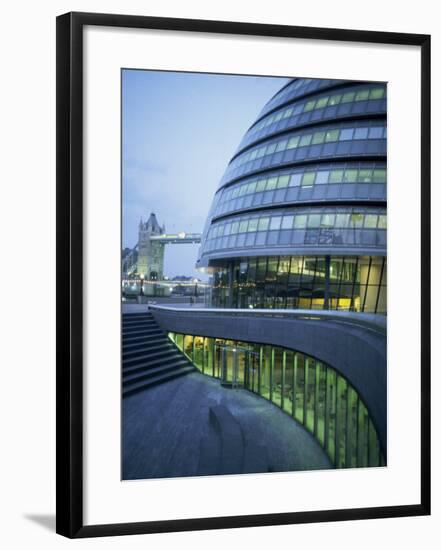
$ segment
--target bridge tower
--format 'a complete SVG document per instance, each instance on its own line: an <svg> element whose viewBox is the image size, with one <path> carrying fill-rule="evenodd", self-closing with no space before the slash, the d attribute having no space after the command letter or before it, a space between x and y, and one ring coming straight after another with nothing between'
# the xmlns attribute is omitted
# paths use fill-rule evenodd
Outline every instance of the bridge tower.
<svg viewBox="0 0 441 550"><path fill-rule="evenodd" d="M138 255L137 268L138 275L142 276L147 280L163 280L164 251L165 243L158 241L151 240L152 236L160 235L165 233L165 226L161 227L154 213L153 212L145 223L141 218L139 225Z"/></svg>

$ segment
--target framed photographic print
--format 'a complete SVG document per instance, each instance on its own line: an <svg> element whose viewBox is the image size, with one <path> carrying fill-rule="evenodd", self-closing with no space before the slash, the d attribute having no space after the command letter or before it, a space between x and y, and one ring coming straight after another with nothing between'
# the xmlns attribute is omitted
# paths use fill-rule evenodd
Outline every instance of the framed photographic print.
<svg viewBox="0 0 441 550"><path fill-rule="evenodd" d="M57 532L71 538L430 514L430 37L425 35L70 12L57 18Z"/></svg>

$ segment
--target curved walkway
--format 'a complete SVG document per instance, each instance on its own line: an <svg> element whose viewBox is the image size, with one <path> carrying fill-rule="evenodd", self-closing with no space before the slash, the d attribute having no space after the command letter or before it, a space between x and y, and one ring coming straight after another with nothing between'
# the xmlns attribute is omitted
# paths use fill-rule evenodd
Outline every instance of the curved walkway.
<svg viewBox="0 0 441 550"><path fill-rule="evenodd" d="M127 398L123 402L123 479L142 479L219 474L217 463L220 452L210 410L227 409L237 422L242 432L244 451L252 459L246 461L243 473L261 471L287 471L325 469L332 467L327 455L312 435L277 407L246 390L235 390L223 388L217 380L196 372L168 382ZM264 460L253 460L260 451L265 455ZM260 463L265 465L260 469L255 466Z"/></svg>

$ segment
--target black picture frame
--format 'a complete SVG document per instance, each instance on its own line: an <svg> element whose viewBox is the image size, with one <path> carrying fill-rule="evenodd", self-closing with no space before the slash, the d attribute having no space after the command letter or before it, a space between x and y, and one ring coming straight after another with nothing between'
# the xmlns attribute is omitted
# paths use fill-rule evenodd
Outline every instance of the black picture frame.
<svg viewBox="0 0 441 550"><path fill-rule="evenodd" d="M57 347L56 450L56 533L72 538L214 529L426 515L430 514L430 36L426 35L232 22L89 13L68 13L57 17L56 61L57 169L57 211L56 226L57 232L56 343ZM418 46L421 50L421 407L421 489L420 502L410 505L237 516L97 525L84 525L83 518L83 159L83 30L86 25L246 35Z"/></svg>

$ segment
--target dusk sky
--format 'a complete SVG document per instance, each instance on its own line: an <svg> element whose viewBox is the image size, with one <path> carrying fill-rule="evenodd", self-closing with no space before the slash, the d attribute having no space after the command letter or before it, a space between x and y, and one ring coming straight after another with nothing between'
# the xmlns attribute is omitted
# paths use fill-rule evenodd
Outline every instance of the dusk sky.
<svg viewBox="0 0 441 550"><path fill-rule="evenodd" d="M235 151L243 135L271 96L288 81L283 78L255 77L134 70L124 70L122 78L123 144L123 247L133 247L137 242L140 216L145 220L154 211L160 224L165 224L167 232L202 232L213 197L228 162ZM166 245L164 273L168 276L184 275L202 277L194 268L199 245Z"/></svg>

